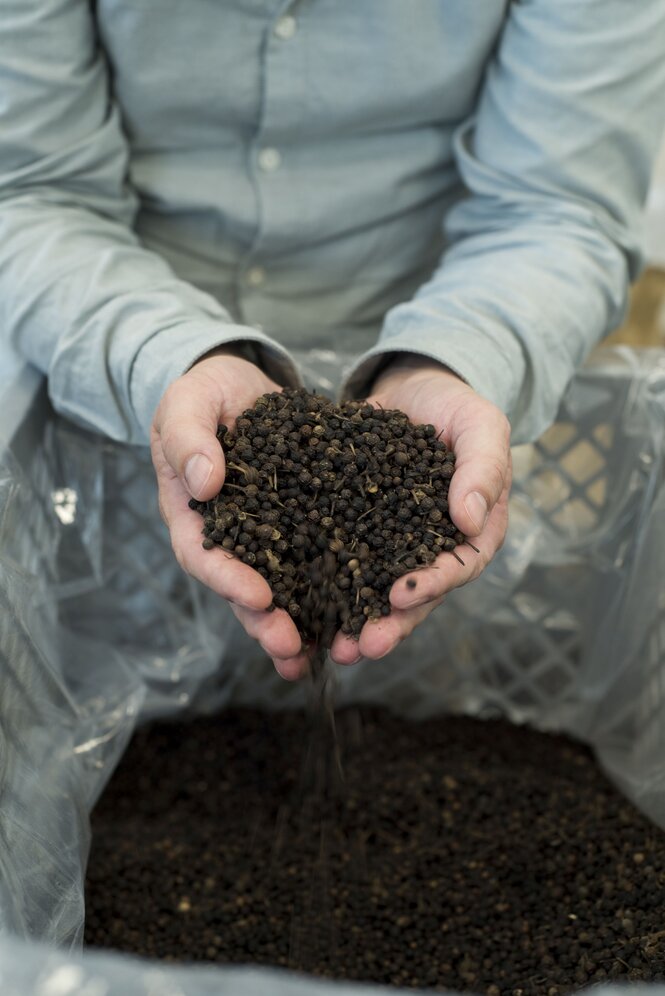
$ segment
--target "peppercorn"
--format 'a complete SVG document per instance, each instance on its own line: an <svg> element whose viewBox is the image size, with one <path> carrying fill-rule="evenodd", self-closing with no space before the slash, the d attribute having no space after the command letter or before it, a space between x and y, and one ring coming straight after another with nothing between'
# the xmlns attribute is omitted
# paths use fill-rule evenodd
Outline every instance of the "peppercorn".
<svg viewBox="0 0 665 996"><path fill-rule="evenodd" d="M437 551L454 549L466 540L449 519L447 496L455 459L431 426L411 425L404 413L373 408L366 403L346 402L340 406L298 388L264 395L237 419L236 435L221 425L217 434L226 456L227 478L219 495L204 504L191 499L190 506L204 517L203 541L207 550L216 544L254 566L282 598L272 603L281 608L301 604L302 593L309 591L307 605L295 617L303 639L330 639L341 625L356 637L366 621L390 612L389 594L392 582L412 568L432 564Z"/></svg>

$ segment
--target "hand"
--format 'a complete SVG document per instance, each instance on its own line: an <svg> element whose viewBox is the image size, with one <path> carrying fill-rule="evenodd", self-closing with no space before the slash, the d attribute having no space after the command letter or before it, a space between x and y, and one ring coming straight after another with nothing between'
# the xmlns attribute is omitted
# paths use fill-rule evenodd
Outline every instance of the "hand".
<svg viewBox="0 0 665 996"><path fill-rule="evenodd" d="M512 476L509 422L501 411L477 394L458 377L437 362L410 356L395 362L378 378L369 401L388 409L402 409L414 423L430 423L443 432L441 438L456 455L456 469L450 485L449 500L451 518L459 530L469 537L480 552L476 553L468 546L458 550L465 562L464 567L449 553L442 553L432 566L404 576L395 582L390 593L391 615L363 627L358 642L338 632L331 648L332 659L345 664L355 663L362 656L377 660L391 651L441 602L449 591L476 578L503 544L508 522L508 499ZM407 587L409 577L416 587Z"/></svg>
<svg viewBox="0 0 665 996"><path fill-rule="evenodd" d="M221 350L203 359L167 389L157 409L151 430L151 451L158 482L160 512L170 532L172 547L181 567L229 602L234 613L249 635L257 639L283 677L295 677L308 667L299 633L285 610L266 611L272 600L271 589L259 573L220 548L207 551L202 548L202 516L188 507L189 496L201 501L212 499L220 490L225 479L225 461L215 433L220 422L232 427L239 413L252 406L259 395L281 389L252 363Z"/></svg>

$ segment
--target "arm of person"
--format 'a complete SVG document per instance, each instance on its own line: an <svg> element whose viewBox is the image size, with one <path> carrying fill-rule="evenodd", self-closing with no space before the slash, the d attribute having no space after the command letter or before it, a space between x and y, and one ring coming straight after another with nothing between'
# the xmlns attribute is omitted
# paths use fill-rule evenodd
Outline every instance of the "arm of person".
<svg viewBox="0 0 665 996"><path fill-rule="evenodd" d="M267 584L255 571L215 550L206 555L201 548L201 517L188 508L188 497L209 498L220 489L224 475L223 455L214 435L219 421L230 421L262 393L299 378L286 352L256 329L238 325L215 299L178 278L160 256L145 249L132 229L138 200L128 181L128 148L110 90L108 70L98 44L89 0L8 0L3 4L0 60L0 336L47 375L50 397L57 411L116 440L141 444L151 440L162 510L176 555L183 568L233 603L233 608L245 627L276 660L300 657L300 638L286 612L264 612L272 597ZM262 369L235 353L249 345L260 352ZM221 344L228 349L210 355Z"/></svg>
<svg viewBox="0 0 665 996"><path fill-rule="evenodd" d="M287 352L256 329L236 324L218 300L178 278L160 256L144 247L133 230L138 200L128 179L128 150L117 106L113 103L106 61L97 41L92 5L86 0L9 0L3 5L0 73L0 335L48 376L48 389L55 408L72 419L117 440L147 444L152 417L167 386L215 346L226 343L253 343L269 376L284 383L299 380Z"/></svg>
<svg viewBox="0 0 665 996"><path fill-rule="evenodd" d="M408 351L441 362L509 417L515 444L535 439L553 421L567 383L592 346L622 321L629 282L639 271L642 216L653 161L665 121L665 0L519 0L510 3L502 35L487 69L474 116L459 128L455 141L456 164L469 194L444 219L448 248L437 270L412 300L396 307L387 314L380 341L351 371L345 394L363 397L389 356Z"/></svg>
<svg viewBox="0 0 665 996"><path fill-rule="evenodd" d="M332 653L339 662L350 663L360 655L377 658L392 650L452 589L476 577L501 546L507 526L507 502L511 477L509 428L516 444L534 439L553 421L568 381L591 347L622 320L629 282L639 270L641 213L665 116L665 0L518 0L510 4L503 32L485 77L474 116L459 129L455 141L456 164L469 193L444 220L449 247L435 273L415 297L388 312L380 341L351 371L344 393L404 409L414 421L434 423L457 454L457 469L450 492L451 517L481 553L468 552L463 566L444 553L433 568L399 580L391 591L392 616L362 630L359 647L338 633Z"/></svg>

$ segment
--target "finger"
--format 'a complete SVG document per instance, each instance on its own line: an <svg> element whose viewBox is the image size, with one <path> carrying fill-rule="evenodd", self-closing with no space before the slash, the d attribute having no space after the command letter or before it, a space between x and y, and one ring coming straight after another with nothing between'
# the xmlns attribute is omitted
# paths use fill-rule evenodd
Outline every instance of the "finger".
<svg viewBox="0 0 665 996"><path fill-rule="evenodd" d="M357 663L361 658L361 654L359 648L358 640L339 631L338 631L333 640L330 650L330 655L334 662L341 665L351 665Z"/></svg>
<svg viewBox="0 0 665 996"><path fill-rule="evenodd" d="M308 669L308 658L303 650L301 638L293 621L285 610L277 609L271 612L250 610L238 605L231 605L232 610L249 636L257 640L267 655L271 657L280 671L284 670L284 676L291 680L300 675L294 673L297 668Z"/></svg>
<svg viewBox="0 0 665 996"><path fill-rule="evenodd" d="M469 537L479 536L485 527L492 509L503 493L510 466L510 427L507 419L493 407L487 416L484 402L474 399L458 411L450 432L451 444L456 456L455 471L451 481L448 499L452 519L459 530Z"/></svg>
<svg viewBox="0 0 665 996"><path fill-rule="evenodd" d="M210 499L219 492L224 482L225 466L222 448L215 436L225 401L223 389L212 376L190 374L171 384L160 404L155 417L154 429L158 436L165 459L191 496L199 500Z"/></svg>
<svg viewBox="0 0 665 996"><path fill-rule="evenodd" d="M272 593L266 580L255 570L220 548L202 549L202 519L200 514L188 508L188 495L176 476L160 480L160 505L162 513L169 528L172 546L178 563L185 571L224 598L253 610L264 610L272 602Z"/></svg>
<svg viewBox="0 0 665 996"><path fill-rule="evenodd" d="M425 605L405 611L395 609L390 615L374 622L369 622L364 625L361 631L359 641L359 649L363 657L373 660L377 660L384 657L396 648L429 614L432 610L442 603L443 597Z"/></svg>
<svg viewBox="0 0 665 996"><path fill-rule="evenodd" d="M428 603L440 598L453 589L461 586L477 578L503 544L508 524L508 486L492 510L485 528L473 541L479 552L464 544L458 546L455 552L463 561L463 565L450 553L441 553L433 565L403 576L394 583L390 593L390 604L397 610L408 610Z"/></svg>
<svg viewBox="0 0 665 996"><path fill-rule="evenodd" d="M295 681L300 679L308 673L310 665L309 659L305 653L301 653L292 658L286 659L273 658L273 663L278 674L287 681Z"/></svg>

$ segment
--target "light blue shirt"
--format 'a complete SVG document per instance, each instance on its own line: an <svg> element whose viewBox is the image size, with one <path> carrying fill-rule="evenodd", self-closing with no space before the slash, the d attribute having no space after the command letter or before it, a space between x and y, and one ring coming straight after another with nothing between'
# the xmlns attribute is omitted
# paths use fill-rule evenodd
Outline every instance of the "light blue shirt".
<svg viewBox="0 0 665 996"><path fill-rule="evenodd" d="M622 318L628 281L639 268L641 209L665 113L665 0L101 0L0 0L0 334L46 374L56 409L117 439L145 443L152 414L166 385L216 344L252 341L266 370L285 383L298 379L288 351L320 345L358 355L344 391L363 395L377 370L395 351L417 352L444 362L510 416L516 441L534 437L552 420L569 377L590 348Z"/></svg>

